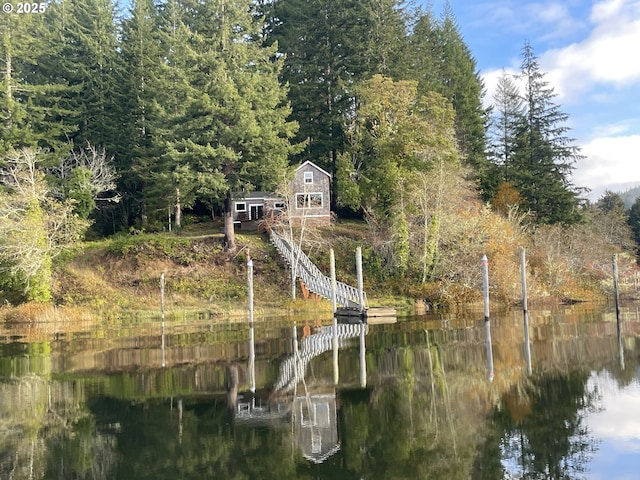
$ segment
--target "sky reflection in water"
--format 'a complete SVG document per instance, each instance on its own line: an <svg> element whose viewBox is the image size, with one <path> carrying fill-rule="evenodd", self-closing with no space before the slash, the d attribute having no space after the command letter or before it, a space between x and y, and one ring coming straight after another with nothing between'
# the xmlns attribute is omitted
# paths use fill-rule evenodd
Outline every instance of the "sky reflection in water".
<svg viewBox="0 0 640 480"><path fill-rule="evenodd" d="M635 479L640 465L640 376L637 371L635 377L630 384L623 386L606 371L591 374L588 384L589 389L597 389L600 397L598 403L600 411L590 414L586 420L587 427L600 442L593 459L589 466L589 478L596 479Z"/></svg>

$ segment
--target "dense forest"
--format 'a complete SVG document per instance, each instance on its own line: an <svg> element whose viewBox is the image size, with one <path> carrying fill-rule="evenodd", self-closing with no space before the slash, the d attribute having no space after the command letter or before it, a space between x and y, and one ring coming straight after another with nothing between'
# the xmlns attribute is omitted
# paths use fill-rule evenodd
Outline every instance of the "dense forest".
<svg viewBox="0 0 640 480"><path fill-rule="evenodd" d="M463 39L450 5L438 14L395 0L134 0L124 12L112 0L54 0L31 14L5 14L0 17L2 76L0 91L0 286L24 291L26 300L49 300L52 260L67 247L88 237L98 238L134 229L157 232L169 221L180 227L184 212L215 217L230 212L225 207L235 191L278 191L298 163L309 159L333 174L333 209L340 215L365 219L372 235L366 258L381 280L413 279L410 295L448 299L463 296L477 276L475 264L486 253L501 274L495 292L508 298L514 284L518 247L528 247L532 274L542 294L570 298L580 294L585 273L592 280L601 280L614 252L632 259L640 232L640 202L628 211L619 195L608 191L595 205L584 200L586 192L571 183L571 171L582 156L567 127L567 114L563 112L530 44L523 44L521 73L516 77L503 75L489 110L484 107L485 89L472 53Z"/></svg>

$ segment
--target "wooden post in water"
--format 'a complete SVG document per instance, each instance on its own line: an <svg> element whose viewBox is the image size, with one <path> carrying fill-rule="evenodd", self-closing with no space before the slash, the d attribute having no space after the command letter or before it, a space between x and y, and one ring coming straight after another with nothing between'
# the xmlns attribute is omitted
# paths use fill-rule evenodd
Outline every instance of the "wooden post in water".
<svg viewBox="0 0 640 480"><path fill-rule="evenodd" d="M254 326L251 322L249 333L249 375L250 391L254 394L256 390L255 369L255 349Z"/></svg>
<svg viewBox="0 0 640 480"><path fill-rule="evenodd" d="M333 323L333 335L332 339L333 355L333 363L334 383L336 386L339 382L339 373L338 352L339 348L338 343L338 336L337 331L338 327L337 318L334 314Z"/></svg>
<svg viewBox="0 0 640 480"><path fill-rule="evenodd" d="M330 273L332 294L332 304L334 316L333 319L333 334L332 338L334 383L336 386L339 381L338 352L338 336L337 331L338 327L336 314L337 310L337 288L335 264L335 253L332 247L330 250Z"/></svg>
<svg viewBox="0 0 640 480"><path fill-rule="evenodd" d="M482 268L483 286L484 311L485 337L488 369L488 377L490 381L493 381L494 375L492 351L492 347L490 327L489 304L489 293L488 270L488 259L484 254L481 261Z"/></svg>
<svg viewBox="0 0 640 480"><path fill-rule="evenodd" d="M164 330L165 322L165 303L164 299L165 283L165 276L163 272L160 277L161 306L161 357L162 367L165 367L166 364L165 359L165 334Z"/></svg>
<svg viewBox="0 0 640 480"><path fill-rule="evenodd" d="M293 361L294 369L293 367L294 373L294 378L298 379L298 374L299 358L300 360L299 353L299 349L297 337L297 327L295 323L292 327L292 342L294 362ZM295 393L295 386L294 391ZM297 381L296 384L297 386Z"/></svg>
<svg viewBox="0 0 640 480"><path fill-rule="evenodd" d="M330 272L332 295L332 303L334 316L337 310L337 283L336 279L335 258L335 253L332 247L330 250Z"/></svg>
<svg viewBox="0 0 640 480"><path fill-rule="evenodd" d="M359 324L360 330L360 334L359 338L360 342L360 382L361 388L365 388L367 383L366 358L366 351L365 330L367 325L363 323Z"/></svg>
<svg viewBox="0 0 640 480"><path fill-rule="evenodd" d="M248 285L248 297L249 319L250 325L253 325L254 318L254 314L253 279L253 263L248 250L247 255L247 263Z"/></svg>
<svg viewBox="0 0 640 480"><path fill-rule="evenodd" d="M614 253L612 261L613 271L614 293L615 298L616 320L617 334L619 357L622 368L624 368L624 354L622 338L622 331L620 306L619 295L619 289L617 255Z"/></svg>
<svg viewBox="0 0 640 480"><path fill-rule="evenodd" d="M365 306L363 286L362 256L362 251L361 247L357 247L356 252L356 264L357 278L358 292L358 296L360 307L360 313L364 312Z"/></svg>
<svg viewBox="0 0 640 480"><path fill-rule="evenodd" d="M520 251L521 269L522 293L523 315L525 350L525 356L527 372L530 376L532 374L531 353L530 347L529 328L528 320L527 297L526 267L526 256L524 247L521 247Z"/></svg>
<svg viewBox="0 0 640 480"><path fill-rule="evenodd" d="M248 286L248 294L249 322L250 326L249 333L249 375L250 391L254 394L256 389L255 382L255 351L254 328L254 302L253 267L253 262L250 256L250 251L247 249L247 264Z"/></svg>
<svg viewBox="0 0 640 480"><path fill-rule="evenodd" d="M160 283L161 305L161 316L162 322L164 322L165 316L165 303L164 299L165 285L165 275L163 272L160 277Z"/></svg>

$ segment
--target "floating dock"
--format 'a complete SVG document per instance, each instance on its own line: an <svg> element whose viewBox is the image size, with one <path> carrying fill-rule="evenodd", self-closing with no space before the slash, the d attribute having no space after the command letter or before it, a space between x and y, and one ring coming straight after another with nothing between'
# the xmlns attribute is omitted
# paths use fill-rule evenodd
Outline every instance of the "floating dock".
<svg viewBox="0 0 640 480"><path fill-rule="evenodd" d="M351 307L345 307L341 308L338 308L335 314L336 318L342 323L365 323L372 324L393 323L397 322L397 314L396 309L388 307L379 307L367 308L363 310Z"/></svg>

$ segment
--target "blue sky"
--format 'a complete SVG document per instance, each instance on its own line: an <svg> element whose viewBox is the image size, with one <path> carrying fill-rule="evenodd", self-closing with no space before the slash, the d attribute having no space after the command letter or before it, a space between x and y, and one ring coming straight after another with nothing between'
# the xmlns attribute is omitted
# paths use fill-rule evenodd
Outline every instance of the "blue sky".
<svg viewBox="0 0 640 480"><path fill-rule="evenodd" d="M596 1L574 0L557 1L503 0L449 0L465 41L473 53L487 89L486 103L491 103L496 79L504 71L516 73L521 63L520 52L526 40L530 43L539 59L540 66L550 84L558 95L555 100L569 116L570 133L586 158L576 164L573 174L574 185L591 188L590 199L597 200L606 189L621 192L640 184L640 0L606 0ZM430 5L434 13L441 14L445 0L418 0L417 4Z"/></svg>

